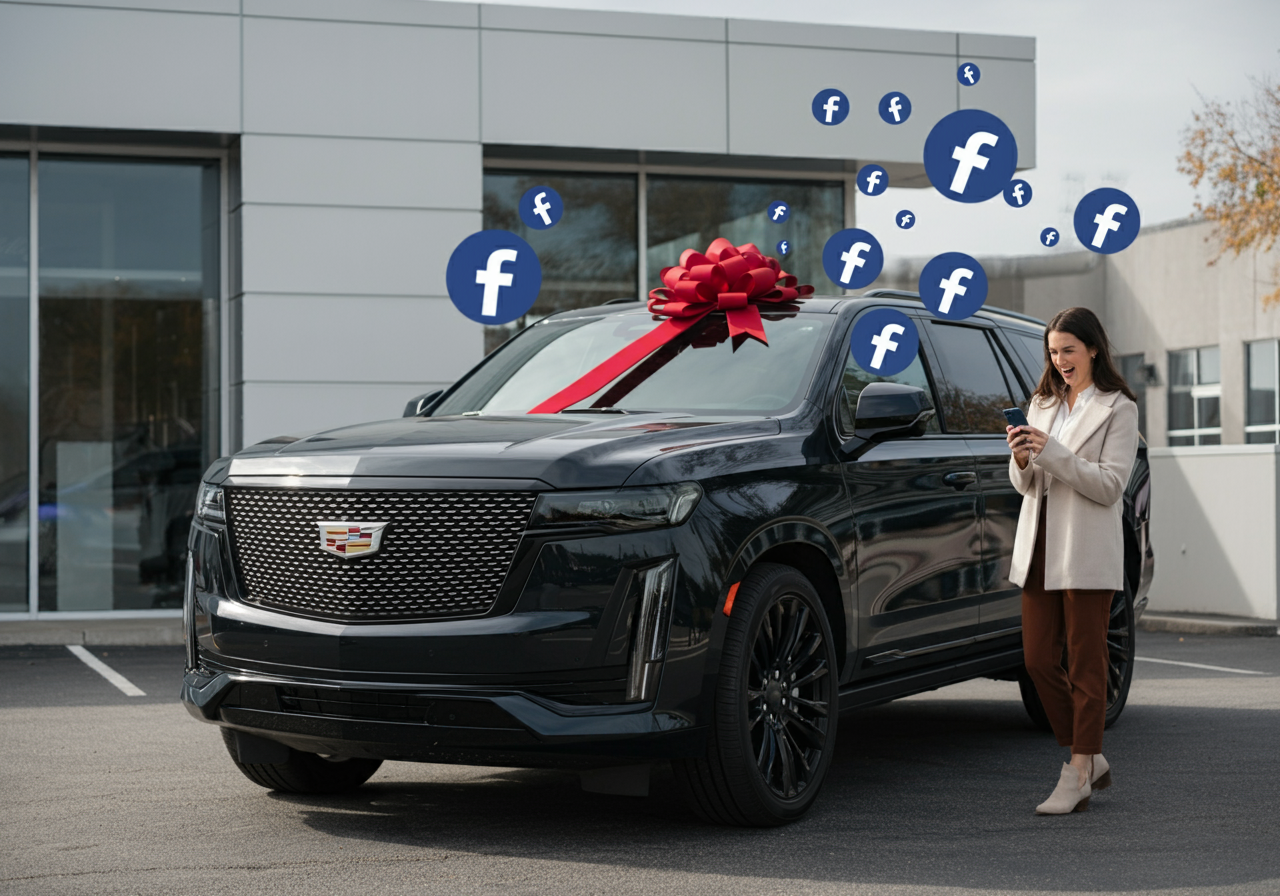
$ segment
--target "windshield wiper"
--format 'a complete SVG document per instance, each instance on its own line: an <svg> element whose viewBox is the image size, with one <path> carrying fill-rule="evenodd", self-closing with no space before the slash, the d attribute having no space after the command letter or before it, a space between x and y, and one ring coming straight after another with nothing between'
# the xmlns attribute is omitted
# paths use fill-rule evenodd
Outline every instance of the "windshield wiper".
<svg viewBox="0 0 1280 896"><path fill-rule="evenodd" d="M595 414L626 414L637 413L637 411L628 410L612 407L600 408L591 407L587 408L566 408L556 413L572 413Z"/></svg>

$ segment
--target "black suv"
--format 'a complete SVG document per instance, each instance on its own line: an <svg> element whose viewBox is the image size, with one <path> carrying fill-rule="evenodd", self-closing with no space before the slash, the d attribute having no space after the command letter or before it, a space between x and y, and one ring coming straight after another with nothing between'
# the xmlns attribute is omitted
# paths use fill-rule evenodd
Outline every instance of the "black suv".
<svg viewBox="0 0 1280 896"><path fill-rule="evenodd" d="M186 601L187 660L181 698L196 717L219 725L233 760L251 780L278 791L331 792L359 786L386 760L580 769L587 789L644 793L650 763L668 759L697 813L721 824L770 825L795 820L812 804L831 760L840 712L982 676L1019 680L1032 719L1047 724L1021 664L1020 590L1007 580L1020 501L1009 480L1002 408L1025 404L1043 366L1041 322L990 308L959 324L934 319L911 294L876 291L858 298L810 298L764 312L768 344L731 338L724 314L713 312L600 392L558 414L525 413L657 324L634 302L558 314L524 330L448 389L411 403L405 418L261 443L215 463L204 476L191 535ZM1146 448L1142 444L1125 497L1126 585L1111 610L1108 725L1123 709L1131 679L1135 627L1151 579ZM912 316L920 333L920 354L903 373L885 380L858 367L848 347L857 316L886 305Z"/></svg>

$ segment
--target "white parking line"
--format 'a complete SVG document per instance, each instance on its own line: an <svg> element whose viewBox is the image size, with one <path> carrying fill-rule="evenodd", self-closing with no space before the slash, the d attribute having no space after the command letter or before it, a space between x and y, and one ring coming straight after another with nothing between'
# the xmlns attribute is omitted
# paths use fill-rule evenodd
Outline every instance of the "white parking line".
<svg viewBox="0 0 1280 896"><path fill-rule="evenodd" d="M132 697L146 695L143 691L80 645L67 645L68 650L88 666L103 677L126 695Z"/></svg>
<svg viewBox="0 0 1280 896"><path fill-rule="evenodd" d="M1244 675L1268 675L1269 673L1188 662L1146 657L1134 657L1139 661L1149 662L1195 668Z"/></svg>

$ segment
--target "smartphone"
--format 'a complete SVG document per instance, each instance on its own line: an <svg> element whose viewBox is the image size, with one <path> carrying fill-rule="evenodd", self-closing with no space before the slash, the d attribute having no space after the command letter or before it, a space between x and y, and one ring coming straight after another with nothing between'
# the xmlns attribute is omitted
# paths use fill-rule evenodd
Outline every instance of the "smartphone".
<svg viewBox="0 0 1280 896"><path fill-rule="evenodd" d="M1029 423L1023 411L1017 407L1004 409L1003 413L1009 425L1016 427L1023 426L1029 427Z"/></svg>

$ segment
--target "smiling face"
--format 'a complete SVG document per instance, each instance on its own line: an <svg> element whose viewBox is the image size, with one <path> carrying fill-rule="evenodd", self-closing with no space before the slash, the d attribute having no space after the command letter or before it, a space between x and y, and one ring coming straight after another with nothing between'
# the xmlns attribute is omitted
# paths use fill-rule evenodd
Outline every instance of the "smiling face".
<svg viewBox="0 0 1280 896"><path fill-rule="evenodd" d="M1076 393L1088 387L1093 381L1093 351L1074 335L1068 332L1053 330L1048 333L1049 358L1067 385Z"/></svg>

